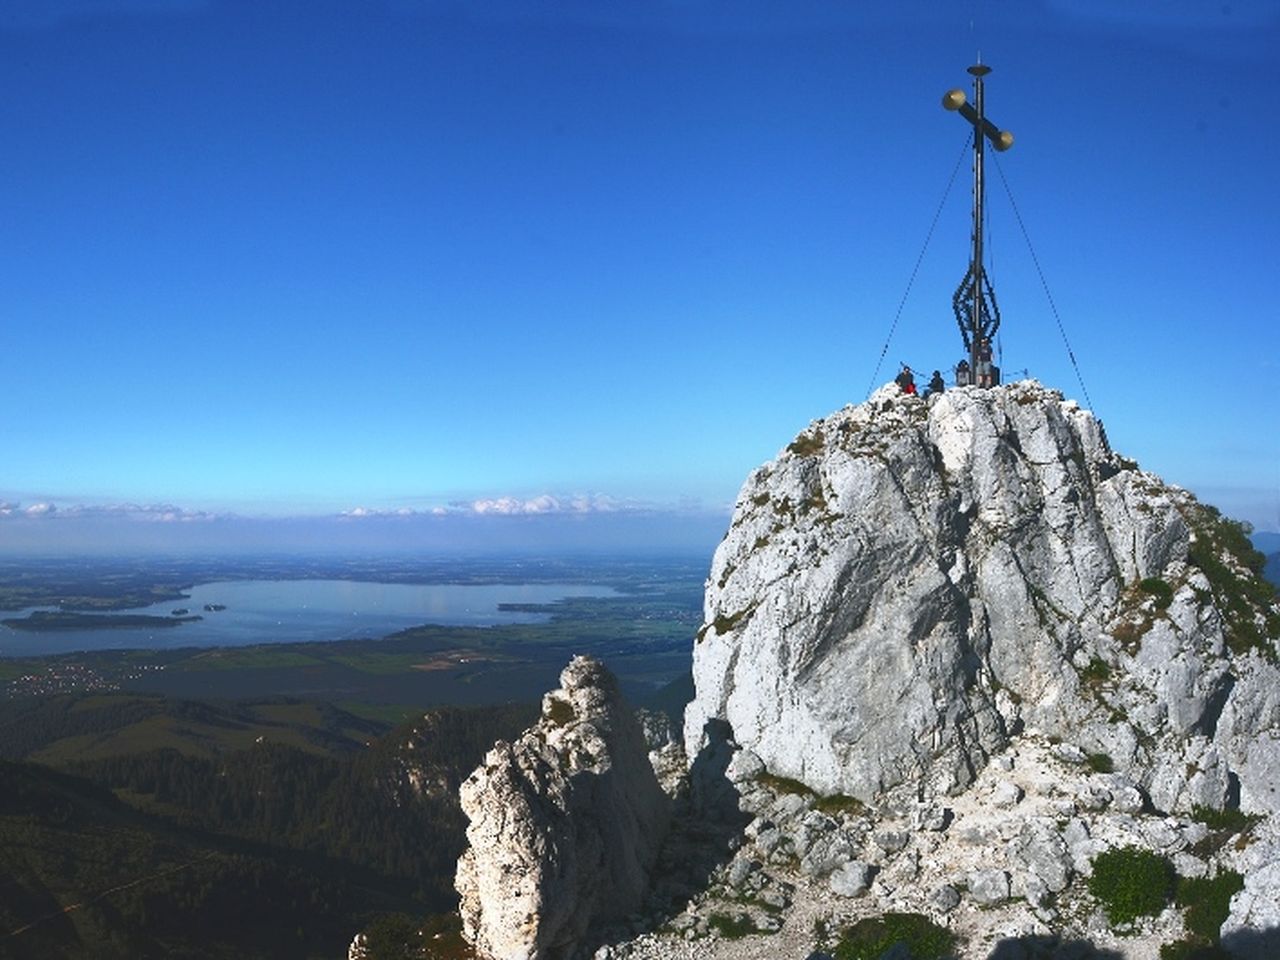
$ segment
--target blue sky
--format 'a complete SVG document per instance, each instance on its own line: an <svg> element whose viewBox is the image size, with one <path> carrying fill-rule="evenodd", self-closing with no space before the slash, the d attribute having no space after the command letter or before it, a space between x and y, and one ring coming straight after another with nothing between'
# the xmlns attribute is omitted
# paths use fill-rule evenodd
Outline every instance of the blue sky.
<svg viewBox="0 0 1280 960"><path fill-rule="evenodd" d="M988 114L1018 138L1001 162L1084 377L1084 397L995 168L991 168L990 268L1003 309L1002 361L1093 406L1117 450L1264 530L1280 525L1280 446L1274 390L1280 357L1276 284L1280 254L1280 2L1065 0L939 2L543 2L116 0L5 0L0 30L0 550L286 542L285 527L313 540L447 544L485 538L460 518L627 543L637 530L713 547L741 480L806 424L891 379L900 360L931 370L960 356L949 298L967 263L969 172L963 160L880 370L876 364L932 219L967 141L967 125L938 104L980 52L989 65Z"/></svg>

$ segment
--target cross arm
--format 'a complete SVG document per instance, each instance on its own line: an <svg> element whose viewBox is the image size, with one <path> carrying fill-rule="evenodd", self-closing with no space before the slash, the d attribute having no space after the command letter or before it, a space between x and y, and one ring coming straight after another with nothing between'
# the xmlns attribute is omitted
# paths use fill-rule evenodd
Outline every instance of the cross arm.
<svg viewBox="0 0 1280 960"><path fill-rule="evenodd" d="M1005 151L1013 145L1013 135L1008 131L1001 131L989 120L984 117L980 118L977 112L967 101L964 92L958 89L947 91L942 100L942 104L946 110L956 111L984 135L997 151Z"/></svg>

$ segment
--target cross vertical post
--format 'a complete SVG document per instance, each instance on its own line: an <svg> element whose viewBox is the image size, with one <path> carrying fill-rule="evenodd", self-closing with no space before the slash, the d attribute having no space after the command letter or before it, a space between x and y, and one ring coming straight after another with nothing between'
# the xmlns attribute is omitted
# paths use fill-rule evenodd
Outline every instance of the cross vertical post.
<svg viewBox="0 0 1280 960"><path fill-rule="evenodd" d="M983 329L982 314L983 300L979 284L985 273L983 262L984 176L984 138L980 127L984 119L984 92L983 77L990 72L990 67L979 64L967 69L974 77L976 121L974 131L972 256L970 261L976 266L972 271L971 337L970 352L971 369L977 374L979 339Z"/></svg>
<svg viewBox="0 0 1280 960"><path fill-rule="evenodd" d="M988 139L998 152L1006 150L1013 144L1013 135L1007 131L1001 131L985 117L984 90L984 77L991 72L991 67L978 63L967 70L974 78L974 105L970 106L963 91L955 88L944 95L942 103L945 109L959 112L974 128L972 249L969 269L952 298L953 309L961 334L974 382L988 386L993 383L990 356L990 341L999 327L1000 318L993 287L983 265L984 190L984 146Z"/></svg>

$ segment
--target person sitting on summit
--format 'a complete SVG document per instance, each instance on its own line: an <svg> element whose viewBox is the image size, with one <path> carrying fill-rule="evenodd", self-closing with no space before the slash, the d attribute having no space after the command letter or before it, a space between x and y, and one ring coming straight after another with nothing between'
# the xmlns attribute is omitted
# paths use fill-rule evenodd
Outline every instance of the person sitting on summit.
<svg viewBox="0 0 1280 960"><path fill-rule="evenodd" d="M912 371L908 365L903 364L902 370L895 379L895 381L903 393L912 395L916 394L916 388Z"/></svg>
<svg viewBox="0 0 1280 960"><path fill-rule="evenodd" d="M939 370L934 370L931 378L924 393L925 398L935 394L942 394L945 390L945 384Z"/></svg>

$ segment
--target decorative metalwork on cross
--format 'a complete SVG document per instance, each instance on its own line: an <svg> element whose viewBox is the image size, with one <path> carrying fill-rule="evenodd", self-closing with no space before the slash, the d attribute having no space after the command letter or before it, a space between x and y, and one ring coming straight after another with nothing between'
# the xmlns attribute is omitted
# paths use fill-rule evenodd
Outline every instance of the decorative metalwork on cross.
<svg viewBox="0 0 1280 960"><path fill-rule="evenodd" d="M947 110L956 111L973 125L974 173L972 242L971 259L967 273L953 295L952 305L968 357L962 364L967 370L957 367L957 382L975 383L981 386L995 386L999 381L999 372L992 361L991 342L1001 323L993 286L986 273L983 260L984 190L984 145L987 140L998 151L1008 150L1013 144L1013 134L999 129L985 117L983 81L992 68L980 63L967 69L974 78L974 102L971 106L961 89L950 90L943 97L942 104Z"/></svg>

